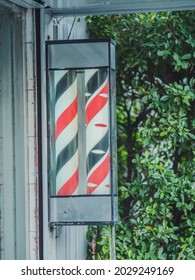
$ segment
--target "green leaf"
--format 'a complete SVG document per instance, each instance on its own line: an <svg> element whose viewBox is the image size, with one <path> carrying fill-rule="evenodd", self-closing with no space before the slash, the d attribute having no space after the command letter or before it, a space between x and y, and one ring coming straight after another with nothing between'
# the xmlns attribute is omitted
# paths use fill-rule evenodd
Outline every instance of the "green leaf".
<svg viewBox="0 0 195 280"><path fill-rule="evenodd" d="M159 13L94 16L90 16L89 33L90 38L112 38L116 40L117 67L116 67L118 138L118 163L117 167L119 190L119 218L120 222L116 227L116 237L117 259L125 259L195 259L195 240L190 237L194 232L195 183L194 185L195 155L194 147L195 133L194 105L195 95L195 80L193 75L195 67L195 36L193 23L195 19L194 11L180 11ZM90 251L92 238L97 239L97 259L109 259L109 249L110 233L106 226L97 226L89 236L88 241Z"/></svg>
<svg viewBox="0 0 195 280"><path fill-rule="evenodd" d="M195 135L191 133L188 133L188 136L194 140L195 140Z"/></svg>
<svg viewBox="0 0 195 280"><path fill-rule="evenodd" d="M167 95L166 95L160 98L162 99L159 100L163 101L167 101L170 97Z"/></svg>
<svg viewBox="0 0 195 280"><path fill-rule="evenodd" d="M167 131L162 131L160 134L161 138L162 137L167 135Z"/></svg>
<svg viewBox="0 0 195 280"><path fill-rule="evenodd" d="M173 234L170 234L170 237L174 240L178 240L178 239L177 235Z"/></svg>
<svg viewBox="0 0 195 280"><path fill-rule="evenodd" d="M186 55L182 56L182 59L185 60L190 59L191 58L191 54L184 54Z"/></svg>
<svg viewBox="0 0 195 280"><path fill-rule="evenodd" d="M173 57L175 61L179 61L179 57L178 54L174 53Z"/></svg>

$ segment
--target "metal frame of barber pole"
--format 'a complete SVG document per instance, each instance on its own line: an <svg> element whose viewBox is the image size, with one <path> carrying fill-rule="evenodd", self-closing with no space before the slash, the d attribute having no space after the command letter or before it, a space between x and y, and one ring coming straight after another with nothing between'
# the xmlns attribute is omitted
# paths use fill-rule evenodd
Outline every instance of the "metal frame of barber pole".
<svg viewBox="0 0 195 280"><path fill-rule="evenodd" d="M49 225L72 225L95 224L107 224L114 225L118 220L117 170L116 163L116 141L115 72L115 42L109 38L102 40L84 40L50 41L46 41L47 65L47 88L48 134L48 164L49 168L48 172L49 202Z"/></svg>

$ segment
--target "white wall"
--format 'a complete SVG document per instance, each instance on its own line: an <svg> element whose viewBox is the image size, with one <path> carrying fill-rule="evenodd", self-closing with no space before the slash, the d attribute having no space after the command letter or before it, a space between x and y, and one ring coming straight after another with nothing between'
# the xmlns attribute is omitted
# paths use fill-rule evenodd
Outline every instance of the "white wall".
<svg viewBox="0 0 195 280"><path fill-rule="evenodd" d="M23 100L23 72L23 53L22 34L21 32L23 24L23 13L19 9L18 12L13 14L8 11L0 14L1 20L1 63L0 68L1 78L1 128L0 126L1 136L0 163L1 169L1 223L1 258L10 259L22 259L26 257L25 246L25 207L24 203L25 191L25 183L24 168L25 164L24 153L24 145Z"/></svg>
<svg viewBox="0 0 195 280"><path fill-rule="evenodd" d="M44 226L44 259L86 259L86 247L87 243L86 238L86 234L87 226L63 226L58 228L51 231L48 228L48 204L46 198L43 202ZM52 19L49 15L45 15L45 30L42 31L45 37L44 39L47 40L48 38L58 40L65 40L68 36L71 29L74 18L62 18ZM43 92L42 97L42 120L43 132L42 136L43 142L43 170L47 170L47 143L46 126L47 122L46 111L46 100L45 95ZM70 39L83 39L87 37L85 19L81 18L79 23L76 18L71 34ZM48 185L47 174L43 171L43 189L44 197L48 198ZM45 82L42 87L42 91L45 92ZM45 70L43 68L43 73Z"/></svg>
<svg viewBox="0 0 195 280"><path fill-rule="evenodd" d="M39 232L40 220L39 213L43 210L43 253L44 259L86 259L86 227L81 226L77 227L62 227L57 230L51 231L48 226L48 189L47 166L47 125L46 104L45 41L49 35L51 39L66 39L72 26L73 18L60 19L58 24L48 15L44 15L44 11L42 10L41 44L40 48L41 54L41 69L42 79L41 84L42 106L42 152L43 162L42 171L43 179L42 186L39 183L39 170L40 165L39 160L39 155L41 149L38 145L38 119L37 96L37 79L35 23L35 15L33 9L18 9L14 6L14 14L11 5L7 12L0 9L0 259L39 259L39 253L41 249L39 241L41 232ZM86 28L84 18L79 22L76 21L71 34L70 39L86 38ZM41 187L43 188L43 209L39 209L39 191Z"/></svg>
<svg viewBox="0 0 195 280"><path fill-rule="evenodd" d="M35 59L34 45L35 40L34 35L34 26L33 10L15 9L1 10L0 6L0 64L0 209L1 213L0 224L0 239L1 237L0 256L1 259L37 259L39 255L38 239L39 235L38 228L38 189L37 178L38 174L36 153L37 149L36 92Z"/></svg>

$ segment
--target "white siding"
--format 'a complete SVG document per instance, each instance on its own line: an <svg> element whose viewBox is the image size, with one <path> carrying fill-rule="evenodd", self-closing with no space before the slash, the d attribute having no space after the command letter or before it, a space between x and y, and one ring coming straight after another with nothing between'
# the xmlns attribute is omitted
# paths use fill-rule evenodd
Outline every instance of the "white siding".
<svg viewBox="0 0 195 280"><path fill-rule="evenodd" d="M58 259L77 260L86 259L86 234L87 226L65 226L59 227L51 232L48 229L48 203L44 201L44 255L44 259ZM50 40L54 39L57 40L65 40L69 35L72 25L74 18L59 18L56 20L49 17L49 15L46 15L46 20L45 31L43 31L45 35L45 39L46 41L49 35ZM43 188L44 196L46 196L48 187L46 169L47 171L47 151L46 149L47 145L46 124L47 120L46 115L46 103L45 94L42 94L43 98L42 102L43 106L42 110L43 130L43 135L42 133L43 141ZM71 34L70 39L85 39L87 36L85 19L81 18L79 22L76 19ZM45 92L45 86L41 89Z"/></svg>
<svg viewBox="0 0 195 280"><path fill-rule="evenodd" d="M38 158L40 151L38 145L38 121L37 92L35 32L35 18L33 9L17 10L17 14L13 13L0 13L0 259L39 259L39 237L41 233L39 231L39 211L43 210L43 237L44 246L43 251L44 259L86 259L86 233L87 227L79 226L69 226L60 227L52 232L48 227L48 189L47 166L47 130L46 101L45 60L45 40L49 34L51 39L66 39L72 26L73 18L61 20L58 25L54 27L54 20L48 15L44 16L42 9L42 42L41 46L42 98L42 137L43 141L42 150L43 164L42 168L43 184L43 208L39 210L39 165ZM76 21L70 37L71 39L86 38L86 28L84 18L79 22Z"/></svg>
<svg viewBox="0 0 195 280"><path fill-rule="evenodd" d="M36 89L35 62L36 58L34 49L35 39L33 10L22 10L18 9L16 14L9 11L11 10L0 12L0 119L0 259L38 259L39 255L38 238L39 234L38 229L38 186L37 182L38 170L37 158L38 152L37 146Z"/></svg>
<svg viewBox="0 0 195 280"><path fill-rule="evenodd" d="M2 253L1 258L10 259L15 259L15 231L14 210L15 206L14 199L14 186L13 181L14 177L13 154L13 138L12 115L13 111L12 80L12 74L11 63L12 59L11 54L11 38L10 36L11 32L10 19L8 14L2 14L1 17L1 33L0 38L4 38L1 41L1 68L2 88L2 108L1 112L2 126L2 152L1 156L2 176L2 183L1 187L2 201L1 209L2 219L1 227L2 235ZM6 26L6 32L3 32L5 29ZM11 80L9 82L8 76Z"/></svg>

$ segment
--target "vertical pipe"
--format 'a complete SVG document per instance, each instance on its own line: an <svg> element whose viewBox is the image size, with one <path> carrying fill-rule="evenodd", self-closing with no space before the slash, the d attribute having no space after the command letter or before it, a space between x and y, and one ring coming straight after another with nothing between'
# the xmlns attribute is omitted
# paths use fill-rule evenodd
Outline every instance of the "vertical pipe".
<svg viewBox="0 0 195 280"><path fill-rule="evenodd" d="M110 225L110 259L112 260L116 260L116 249L115 238L116 240L115 233L115 227L114 225Z"/></svg>
<svg viewBox="0 0 195 280"><path fill-rule="evenodd" d="M43 52L44 54L43 47L43 42L45 41L43 36L44 32L43 33L44 23L44 13L43 9L35 9L35 15L36 43L36 61L37 69L36 67L37 81L37 109L38 117L37 115L38 123L37 121L38 131L38 160L39 164L38 166L38 170L39 176L38 174L39 196L39 259L43 259L43 202L42 173L42 99L41 95L43 84L42 86L43 74L43 64L44 66L43 59L44 59Z"/></svg>

